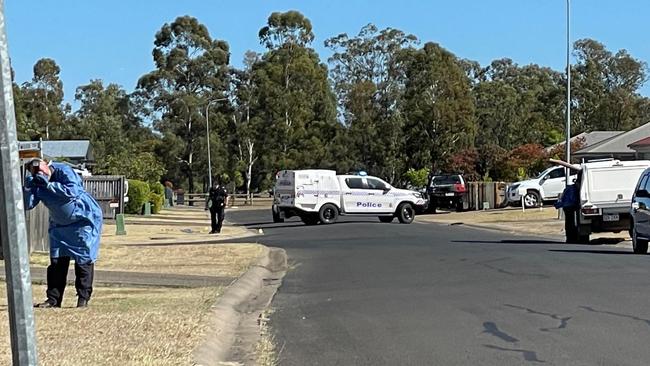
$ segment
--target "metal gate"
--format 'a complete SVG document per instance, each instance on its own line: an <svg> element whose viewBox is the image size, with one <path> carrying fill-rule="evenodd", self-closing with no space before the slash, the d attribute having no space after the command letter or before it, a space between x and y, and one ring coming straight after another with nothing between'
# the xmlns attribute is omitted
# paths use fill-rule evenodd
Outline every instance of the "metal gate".
<svg viewBox="0 0 650 366"><path fill-rule="evenodd" d="M125 180L124 176L91 176L89 177L84 177L83 180L84 189L96 199L102 209L104 219L114 219L116 214L124 214L125 198Z"/></svg>

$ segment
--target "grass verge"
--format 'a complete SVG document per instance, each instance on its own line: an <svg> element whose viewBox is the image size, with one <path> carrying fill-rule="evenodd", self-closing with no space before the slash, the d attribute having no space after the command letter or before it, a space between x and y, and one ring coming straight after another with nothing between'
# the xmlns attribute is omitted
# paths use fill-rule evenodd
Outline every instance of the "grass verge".
<svg viewBox="0 0 650 366"><path fill-rule="evenodd" d="M68 288L68 294L62 309L35 309L39 359L41 365L184 365L191 364L192 351L200 342L205 330L204 319L215 298L220 294L222 288L176 289L104 287L96 288L90 307L85 309L69 308L75 304L74 288ZM5 283L0 283L0 364L7 365L11 363L8 320ZM43 300L45 286L33 286L35 300Z"/></svg>

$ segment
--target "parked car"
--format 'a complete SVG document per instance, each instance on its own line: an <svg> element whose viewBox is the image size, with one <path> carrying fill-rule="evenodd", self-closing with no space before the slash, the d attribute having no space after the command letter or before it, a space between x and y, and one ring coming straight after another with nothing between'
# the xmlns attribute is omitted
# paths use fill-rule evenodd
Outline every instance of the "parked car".
<svg viewBox="0 0 650 366"><path fill-rule="evenodd" d="M506 193L508 204L513 205L517 205L522 203L523 196L523 205L527 208L539 207L545 201L556 201L566 186L566 168L562 166L554 166L545 170L535 178L514 183L508 188ZM573 171L570 177L575 178L576 171Z"/></svg>
<svg viewBox="0 0 650 366"><path fill-rule="evenodd" d="M641 183L645 188L645 183L638 180L650 166L650 161L645 160L631 161L610 160L583 163L577 166L568 165L578 172L576 183L577 194L576 199L576 209L573 213L572 227L566 227L567 242L580 243L584 244L589 243L590 233L611 232L617 233L631 229L635 230L630 210L633 200L633 196L638 196L637 190L643 197L644 193L637 189ZM637 251L641 252L643 240L642 238ZM643 222L639 230L643 232ZM635 182L639 182L635 187Z"/></svg>
<svg viewBox="0 0 650 366"><path fill-rule="evenodd" d="M636 186L632 200L630 213L632 217L630 231L630 235L632 239L633 249L634 253L639 254L646 254L648 250L648 243L650 239L650 169L646 169L641 175Z"/></svg>
<svg viewBox="0 0 650 366"><path fill-rule="evenodd" d="M468 209L469 205L467 197L468 192L465 179L459 174L437 174L435 175L430 175L426 191L429 201L428 212L434 212L440 207L453 209L459 212Z"/></svg>

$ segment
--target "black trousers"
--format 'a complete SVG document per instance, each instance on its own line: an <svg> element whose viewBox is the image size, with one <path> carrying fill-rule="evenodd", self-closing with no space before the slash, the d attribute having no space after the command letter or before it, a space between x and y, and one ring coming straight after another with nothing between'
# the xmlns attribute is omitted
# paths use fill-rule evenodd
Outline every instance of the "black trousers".
<svg viewBox="0 0 650 366"><path fill-rule="evenodd" d="M213 232L217 232L218 233L221 231L222 225L225 215L225 210L224 206L220 206L222 207L210 208L212 233Z"/></svg>
<svg viewBox="0 0 650 366"><path fill-rule="evenodd" d="M67 277L70 261L70 257L60 257L58 258L51 258L51 263L47 269L47 301L56 306L60 307L62 303L64 293L67 282ZM84 264L79 264L75 262L75 285L78 297L89 301L92 294L92 286L94 274L94 263Z"/></svg>

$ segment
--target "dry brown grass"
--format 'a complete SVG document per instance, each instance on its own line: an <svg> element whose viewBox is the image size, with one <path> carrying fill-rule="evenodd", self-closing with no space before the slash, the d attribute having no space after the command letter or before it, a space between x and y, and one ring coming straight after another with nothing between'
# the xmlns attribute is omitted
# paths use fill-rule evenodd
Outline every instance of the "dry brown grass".
<svg viewBox="0 0 650 366"><path fill-rule="evenodd" d="M487 223L529 222L534 221L557 220L558 214L556 209L549 207L542 210L536 209L529 209L525 211L518 209L492 210L480 211L471 211L459 213L454 212L437 214L431 215L419 216L420 219L428 221L443 222Z"/></svg>
<svg viewBox="0 0 650 366"><path fill-rule="evenodd" d="M277 349L276 341L268 323L269 323L270 317L274 311L271 309L267 309L262 313L259 321L260 327L260 333L261 337L256 346L256 360L258 366L274 366L278 365L281 351Z"/></svg>
<svg viewBox="0 0 650 366"><path fill-rule="evenodd" d="M203 245L154 246L105 245L100 250L100 258L97 265L97 269L104 270L129 271L156 273L167 273L197 275L224 276L240 276L264 251L264 246L257 244L211 244Z"/></svg>
<svg viewBox="0 0 650 366"><path fill-rule="evenodd" d="M200 342L205 330L204 319L210 306L220 292L221 288L178 289L123 288L101 287L96 289L89 308L80 310L73 308L51 309L35 309L35 315L40 365L191 365L191 352ZM5 283L1 283L0 289L0 364L5 365L11 364ZM34 295L37 300L42 300L44 286L34 286ZM63 306L73 306L73 287Z"/></svg>
<svg viewBox="0 0 650 366"><path fill-rule="evenodd" d="M219 244L155 246L101 245L99 259L96 266L96 270L106 270L157 273L235 277L240 275L249 268L253 261L260 257L264 252L264 245L252 244ZM45 253L33 253L30 260L33 265L45 266L49 265L49 255Z"/></svg>

